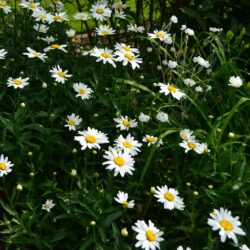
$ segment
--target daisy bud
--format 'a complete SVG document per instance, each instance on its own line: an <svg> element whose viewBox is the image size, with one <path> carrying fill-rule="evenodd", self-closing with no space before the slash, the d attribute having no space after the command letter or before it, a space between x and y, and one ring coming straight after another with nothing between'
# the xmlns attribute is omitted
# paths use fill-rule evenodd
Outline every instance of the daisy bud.
<svg viewBox="0 0 250 250"><path fill-rule="evenodd" d="M152 87L157 87L158 85L158 84L154 82L152 85L154 86Z"/></svg>
<svg viewBox="0 0 250 250"><path fill-rule="evenodd" d="M4 224L6 225L10 225L12 223L9 221L5 221Z"/></svg>
<svg viewBox="0 0 250 250"><path fill-rule="evenodd" d="M188 182L187 181L186 186L191 186L191 184L192 183Z"/></svg>
<svg viewBox="0 0 250 250"><path fill-rule="evenodd" d="M70 175L73 177L77 176L77 170L75 169L71 169Z"/></svg>
<svg viewBox="0 0 250 250"><path fill-rule="evenodd" d="M218 129L217 127L216 132L221 133L221 129L219 127Z"/></svg>
<svg viewBox="0 0 250 250"><path fill-rule="evenodd" d="M55 86L57 86L57 83L55 82L52 84Z"/></svg>
<svg viewBox="0 0 250 250"><path fill-rule="evenodd" d="M213 119L215 117L213 115L209 115L208 117L209 119Z"/></svg>
<svg viewBox="0 0 250 250"><path fill-rule="evenodd" d="M229 132L228 137L231 139L235 138L235 134L233 132Z"/></svg>
<svg viewBox="0 0 250 250"><path fill-rule="evenodd" d="M75 148L73 148L72 151L73 154L76 154L77 153L77 149Z"/></svg>
<svg viewBox="0 0 250 250"><path fill-rule="evenodd" d="M26 106L26 105L23 101L21 104L20 102L20 107L25 108Z"/></svg>
<svg viewBox="0 0 250 250"><path fill-rule="evenodd" d="M94 178L98 178L99 177L99 173L97 172L96 171L93 175Z"/></svg>
<svg viewBox="0 0 250 250"><path fill-rule="evenodd" d="M246 85L246 88L250 89L250 82L249 81Z"/></svg>
<svg viewBox="0 0 250 250"><path fill-rule="evenodd" d="M22 185L20 184L19 183L16 187L16 188L18 191L22 191L23 189Z"/></svg>
<svg viewBox="0 0 250 250"><path fill-rule="evenodd" d="M209 190L210 189L213 189L213 185L209 184L211 185L208 185Z"/></svg>
<svg viewBox="0 0 250 250"><path fill-rule="evenodd" d="M96 113L95 112L94 117L98 117L99 115L100 114Z"/></svg>
<svg viewBox="0 0 250 250"><path fill-rule="evenodd" d="M127 228L123 228L121 231L121 235L124 237L127 237L128 235L128 233Z"/></svg>
<svg viewBox="0 0 250 250"><path fill-rule="evenodd" d="M47 83L43 82L42 87L43 88L47 88Z"/></svg>
<svg viewBox="0 0 250 250"><path fill-rule="evenodd" d="M52 173L55 177L57 174L57 172L55 171Z"/></svg>
<svg viewBox="0 0 250 250"><path fill-rule="evenodd" d="M194 196L198 196L200 194L196 191L194 191L193 194Z"/></svg>
<svg viewBox="0 0 250 250"><path fill-rule="evenodd" d="M20 74L21 76L24 75L24 71L21 71Z"/></svg>
<svg viewBox="0 0 250 250"><path fill-rule="evenodd" d="M32 155L34 154L30 151L26 154L30 157L34 156Z"/></svg>
<svg viewBox="0 0 250 250"><path fill-rule="evenodd" d="M153 194L155 194L156 190L156 188L155 187L151 187L150 189L150 193Z"/></svg>
<svg viewBox="0 0 250 250"><path fill-rule="evenodd" d="M95 226L96 224L96 220L95 222L94 220L90 222L90 225Z"/></svg>
<svg viewBox="0 0 250 250"><path fill-rule="evenodd" d="M93 154L97 154L97 151L95 150L92 151Z"/></svg>
<svg viewBox="0 0 250 250"><path fill-rule="evenodd" d="M141 74L139 78L141 79L139 80L144 80L144 76L142 75Z"/></svg>
<svg viewBox="0 0 250 250"><path fill-rule="evenodd" d="M34 172L30 172L29 176L32 177L36 176L35 175L35 173Z"/></svg>
<svg viewBox="0 0 250 250"><path fill-rule="evenodd" d="M153 47L148 47L147 50L148 53L151 53L153 49L151 48Z"/></svg>
<svg viewBox="0 0 250 250"><path fill-rule="evenodd" d="M157 70L160 70L158 71L162 70L162 66L161 65L157 65Z"/></svg>

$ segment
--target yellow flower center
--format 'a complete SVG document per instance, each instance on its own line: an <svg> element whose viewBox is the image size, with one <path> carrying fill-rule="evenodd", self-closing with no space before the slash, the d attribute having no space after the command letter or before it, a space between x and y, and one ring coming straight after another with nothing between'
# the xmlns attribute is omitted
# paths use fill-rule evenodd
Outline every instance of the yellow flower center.
<svg viewBox="0 0 250 250"><path fill-rule="evenodd" d="M156 140L156 138L152 137L147 137L147 142L155 142Z"/></svg>
<svg viewBox="0 0 250 250"><path fill-rule="evenodd" d="M153 231L149 229L149 230L146 231L146 237L148 241L152 242L156 240L156 235Z"/></svg>
<svg viewBox="0 0 250 250"><path fill-rule="evenodd" d="M160 31L161 32L158 32L155 34L157 38L160 38L158 39L163 38L165 37L165 33Z"/></svg>
<svg viewBox="0 0 250 250"><path fill-rule="evenodd" d="M130 122L126 119L124 119L122 123L124 126L128 127L130 124Z"/></svg>
<svg viewBox="0 0 250 250"><path fill-rule="evenodd" d="M53 17L55 21L56 20L57 21L62 20L62 17L58 15L57 15Z"/></svg>
<svg viewBox="0 0 250 250"><path fill-rule="evenodd" d="M115 164L119 166L120 167L124 166L125 162L123 158L121 157L115 157L113 160Z"/></svg>
<svg viewBox="0 0 250 250"><path fill-rule="evenodd" d="M36 57L38 57L42 54L37 52L36 52L32 52L32 55Z"/></svg>
<svg viewBox="0 0 250 250"><path fill-rule="evenodd" d="M6 164L2 162L0 164L0 170L4 170L2 171L6 170Z"/></svg>
<svg viewBox="0 0 250 250"><path fill-rule="evenodd" d="M102 57L107 58L111 58L111 56L106 52L102 52L101 55Z"/></svg>
<svg viewBox="0 0 250 250"><path fill-rule="evenodd" d="M123 201L122 204L126 207L128 207L129 203L127 201Z"/></svg>
<svg viewBox="0 0 250 250"><path fill-rule="evenodd" d="M132 144L130 142L126 141L124 141L123 144L123 146L127 148L131 148L132 146Z"/></svg>
<svg viewBox="0 0 250 250"><path fill-rule="evenodd" d="M42 14L40 14L39 17L43 20L47 19L46 18L46 16Z"/></svg>
<svg viewBox="0 0 250 250"><path fill-rule="evenodd" d="M203 149L204 153L208 153L208 148L206 147Z"/></svg>
<svg viewBox="0 0 250 250"><path fill-rule="evenodd" d="M174 199L174 195L168 192L165 192L164 194L164 198L169 201L173 201Z"/></svg>
<svg viewBox="0 0 250 250"><path fill-rule="evenodd" d="M44 204L44 208L47 209L49 208L49 205L48 204Z"/></svg>
<svg viewBox="0 0 250 250"><path fill-rule="evenodd" d="M188 138L186 134L182 133L180 135L181 139L186 140L188 139L186 138Z"/></svg>
<svg viewBox="0 0 250 250"><path fill-rule="evenodd" d="M131 47L130 49L127 45L123 45L122 48L126 51L130 52L131 51Z"/></svg>
<svg viewBox="0 0 250 250"><path fill-rule="evenodd" d="M110 33L106 30L102 30L101 33L104 37L105 36L109 34Z"/></svg>
<svg viewBox="0 0 250 250"><path fill-rule="evenodd" d="M187 143L188 147L191 149L195 149L196 148L196 144L195 143L190 141L190 142Z"/></svg>
<svg viewBox="0 0 250 250"><path fill-rule="evenodd" d="M32 9L36 8L36 5L34 3L30 3L29 2L28 7Z"/></svg>
<svg viewBox="0 0 250 250"><path fill-rule="evenodd" d="M89 135L85 137L85 141L88 143L95 143L96 141L96 137L92 136L93 135Z"/></svg>
<svg viewBox="0 0 250 250"><path fill-rule="evenodd" d="M59 49L61 46L58 44L54 44L50 46L52 47L51 48L55 49Z"/></svg>
<svg viewBox="0 0 250 250"><path fill-rule="evenodd" d="M16 79L12 81L15 83L13 84L17 85L21 85L23 82L23 81Z"/></svg>
<svg viewBox="0 0 250 250"><path fill-rule="evenodd" d="M133 61L134 59L134 58L131 54L125 53L124 56L126 58L130 61Z"/></svg>
<svg viewBox="0 0 250 250"><path fill-rule="evenodd" d="M78 89L78 93L81 94L85 94L86 92L86 90L84 89Z"/></svg>
<svg viewBox="0 0 250 250"><path fill-rule="evenodd" d="M69 119L68 124L72 126L76 125L75 124L75 120L73 119Z"/></svg>
<svg viewBox="0 0 250 250"><path fill-rule="evenodd" d="M221 220L219 223L222 228L226 231L232 231L233 230L233 226L231 222L227 220Z"/></svg>
<svg viewBox="0 0 250 250"><path fill-rule="evenodd" d="M3 2L4 1L0 1L0 7L6 7L7 5L5 1Z"/></svg>
<svg viewBox="0 0 250 250"><path fill-rule="evenodd" d="M122 3L118 3L116 6L117 9L123 9L123 4Z"/></svg>
<svg viewBox="0 0 250 250"><path fill-rule="evenodd" d="M64 72L60 71L59 72L58 70L57 75L63 78L65 77L65 76Z"/></svg>
<svg viewBox="0 0 250 250"><path fill-rule="evenodd" d="M176 88L174 86L170 85L169 84L168 89L169 91L175 93L176 93Z"/></svg>
<svg viewBox="0 0 250 250"><path fill-rule="evenodd" d="M104 12L104 10L102 9L97 9L96 12L98 14L103 14Z"/></svg>

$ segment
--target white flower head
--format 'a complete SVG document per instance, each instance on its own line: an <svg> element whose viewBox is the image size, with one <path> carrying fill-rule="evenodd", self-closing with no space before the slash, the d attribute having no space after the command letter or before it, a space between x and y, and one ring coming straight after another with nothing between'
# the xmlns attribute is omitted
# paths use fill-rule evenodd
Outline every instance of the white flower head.
<svg viewBox="0 0 250 250"><path fill-rule="evenodd" d="M137 120L131 119L127 116L122 116L119 118L114 118L114 120L117 124L116 127L119 128L121 129L119 130L127 130L127 131L131 128L132 128L136 127L138 123L135 121Z"/></svg>
<svg viewBox="0 0 250 250"><path fill-rule="evenodd" d="M146 29L142 26L138 26L135 24L129 24L128 26L127 24L128 31L134 32L137 33L143 33L145 30Z"/></svg>
<svg viewBox="0 0 250 250"><path fill-rule="evenodd" d="M109 9L106 5L102 4L93 4L90 10L91 13L94 19L102 21L106 21L107 17L110 17L111 15L111 11L112 13L111 9Z"/></svg>
<svg viewBox="0 0 250 250"><path fill-rule="evenodd" d="M10 6L8 5L7 5L6 1L0 0L0 10L3 10L4 13L7 14L11 12L12 11Z"/></svg>
<svg viewBox="0 0 250 250"><path fill-rule="evenodd" d="M195 86L195 91L198 92L203 92L203 90L201 86L197 86L196 88Z"/></svg>
<svg viewBox="0 0 250 250"><path fill-rule="evenodd" d="M6 175L12 171L12 166L13 166L15 165L11 163L8 159L8 157L6 157L2 154L1 153L0 160L0 177L3 177L1 176Z"/></svg>
<svg viewBox="0 0 250 250"><path fill-rule="evenodd" d="M76 116L73 112L72 114L67 116L66 122L67 124L63 126L70 128L68 129L70 130L76 131L74 130L76 130L76 126L77 126L81 123L82 119L83 118L80 118L77 114Z"/></svg>
<svg viewBox="0 0 250 250"><path fill-rule="evenodd" d="M180 134L180 138L183 140L187 140L186 141L190 139L188 138L193 138L193 131L192 131L189 129L183 129L182 131L181 129L179 136Z"/></svg>
<svg viewBox="0 0 250 250"><path fill-rule="evenodd" d="M159 121L164 123L165 122L169 122L169 117L167 113L160 111L162 112L158 112L156 116L156 119L159 120Z"/></svg>
<svg viewBox="0 0 250 250"><path fill-rule="evenodd" d="M179 197L179 195L178 191L172 188L168 188L167 185L165 185L161 187L157 186L156 189L156 191L154 195L157 199L158 197L158 202L163 203L165 209L173 210L174 209L183 210L185 206L182 198Z"/></svg>
<svg viewBox="0 0 250 250"><path fill-rule="evenodd" d="M33 26L34 27L32 28L40 33L47 33L49 29L49 26L42 24L37 24Z"/></svg>
<svg viewBox="0 0 250 250"><path fill-rule="evenodd" d="M48 19L48 23L50 24L54 22L57 22L62 23L64 21L68 21L68 16L66 12L62 12L58 13L54 13L56 14L50 16Z"/></svg>
<svg viewBox="0 0 250 250"><path fill-rule="evenodd" d="M209 31L214 33L218 32L222 32L224 30L221 28L209 27Z"/></svg>
<svg viewBox="0 0 250 250"><path fill-rule="evenodd" d="M96 62L100 62L101 60L105 65L107 62L110 63L115 69L116 67L116 65L114 61L113 51L106 48L103 49L95 47L91 52L90 55L96 57L97 57L97 58Z"/></svg>
<svg viewBox="0 0 250 250"><path fill-rule="evenodd" d="M158 82L158 86L160 87L160 93L165 93L163 94L168 95L170 92L171 94L175 99L179 100L184 96L186 95L183 93L178 89L174 86L169 84L159 83Z"/></svg>
<svg viewBox="0 0 250 250"><path fill-rule="evenodd" d="M245 235L245 233L240 227L241 223L238 216L234 217L232 216L231 211L228 210L221 207L220 210L214 209L214 211L210 214L211 218L208 219L208 225L210 225L211 226L213 231L215 231L219 230L219 234L221 238L221 242L225 242L227 238L228 236L228 238L233 240L235 244L238 244L238 240L236 236L237 234L240 235Z"/></svg>
<svg viewBox="0 0 250 250"><path fill-rule="evenodd" d="M40 8L36 8L38 9L34 9L33 12L32 16L33 16L38 23L40 21L44 23L47 22L49 22L47 21L51 18L51 14L47 13L44 9Z"/></svg>
<svg viewBox="0 0 250 250"><path fill-rule="evenodd" d="M44 49L45 52L47 52L51 50L60 50L66 53L68 52L65 48L68 46L65 44L60 44L62 45L55 43L57 44L52 44L49 46L45 48Z"/></svg>
<svg viewBox="0 0 250 250"><path fill-rule="evenodd" d="M243 250L250 250L250 248L246 247L248 246L244 244L238 249Z"/></svg>
<svg viewBox="0 0 250 250"><path fill-rule="evenodd" d="M191 28L186 28L184 31L186 34L190 36L194 36L194 30L190 29Z"/></svg>
<svg viewBox="0 0 250 250"><path fill-rule="evenodd" d="M127 65L129 62L130 64L133 69L138 68L140 68L140 65L138 64L142 63L142 59L137 55L136 55L133 53L132 52L116 51L115 54L117 56L116 61L121 61L123 62L123 66Z"/></svg>
<svg viewBox="0 0 250 250"><path fill-rule="evenodd" d="M15 89L20 88L22 89L23 88L29 84L28 80L29 80L28 76L27 78L23 78L19 77L20 78L15 78L9 77L11 78L8 78L7 82L7 86L10 87L14 87Z"/></svg>
<svg viewBox="0 0 250 250"><path fill-rule="evenodd" d="M156 143L158 139L158 137L156 137L149 135L147 135L143 137L143 142L146 142L148 146L148 147ZM158 148L159 146L163 145L163 143L162 139L160 139L157 145Z"/></svg>
<svg viewBox="0 0 250 250"><path fill-rule="evenodd" d="M75 20L86 21L89 19L90 19L90 17L88 13L79 12L79 13L74 14L74 18Z"/></svg>
<svg viewBox="0 0 250 250"><path fill-rule="evenodd" d="M114 176L117 176L118 174L122 177L124 177L126 173L130 174L130 175L134 174L131 172L135 170L134 167L133 168L135 162L131 155L130 155L128 151L124 151L122 150L109 147L109 151L105 151L105 155L103 157L108 161L106 161L101 164L106 165L107 165L106 169L110 170L114 170Z"/></svg>
<svg viewBox="0 0 250 250"><path fill-rule="evenodd" d="M82 147L81 146L81 150L85 150L87 148L91 149L94 148L100 149L101 148L100 144L110 143L109 142L107 135L93 128L88 127L87 130L83 131L78 131L78 133L79 135L74 137L74 140L78 141Z"/></svg>
<svg viewBox="0 0 250 250"><path fill-rule="evenodd" d="M66 78L69 78L73 76L69 74L67 74L68 72L68 70L63 71L60 67L59 65L52 67L52 70L50 70L51 74L51 77L55 78L55 80L56 82L64 84L66 80L69 80Z"/></svg>
<svg viewBox="0 0 250 250"><path fill-rule="evenodd" d="M229 83L228 85L232 87L238 88L242 86L243 84L243 83L240 77L238 76L231 76L229 79Z"/></svg>
<svg viewBox="0 0 250 250"><path fill-rule="evenodd" d="M178 249L176 250L192 250L190 247L184 248L181 246L180 246L176 248Z"/></svg>
<svg viewBox="0 0 250 250"><path fill-rule="evenodd" d="M176 24L177 22L178 24L178 18L177 17L173 15L172 17L171 15L170 21Z"/></svg>
<svg viewBox="0 0 250 250"><path fill-rule="evenodd" d="M83 83L74 83L73 86L74 91L78 93L77 94L76 97L80 97L83 101L84 100L90 99L91 95L93 91L93 90Z"/></svg>
<svg viewBox="0 0 250 250"><path fill-rule="evenodd" d="M5 59L5 57L7 53L8 52L4 49L0 49L0 60Z"/></svg>
<svg viewBox="0 0 250 250"><path fill-rule="evenodd" d="M55 206L55 202L54 204L53 200L47 199L45 203L43 204L42 205L42 209L48 211L46 212L50 212L50 210Z"/></svg>
<svg viewBox="0 0 250 250"><path fill-rule="evenodd" d="M120 190L117 194L117 197L114 198L116 202L117 202L123 205L124 207L129 208L133 208L135 204L134 201L135 200L128 201L128 194L121 191Z"/></svg>
<svg viewBox="0 0 250 250"><path fill-rule="evenodd" d="M130 155L134 156L138 154L140 152L140 148L142 145L142 144L138 142L138 141L134 139L134 137L129 134L125 137L124 138L121 134L115 141L115 147L118 148L119 148L125 151L128 151Z"/></svg>
<svg viewBox="0 0 250 250"><path fill-rule="evenodd" d="M210 67L210 63L206 60L200 56L196 57L194 57L193 60L194 63L198 63L199 65L203 67L208 68Z"/></svg>
<svg viewBox="0 0 250 250"><path fill-rule="evenodd" d="M115 50L121 52L128 52L136 54L140 52L139 51L137 48L131 48L131 46L124 43L116 43L115 46Z"/></svg>
<svg viewBox="0 0 250 250"><path fill-rule="evenodd" d="M160 249L160 244L158 243L164 240L161 236L163 235L163 232L156 228L154 224L149 219L148 226L144 221L136 220L138 221L134 224L136 225L131 228L137 233L136 238L138 240L136 244L135 245L136 249L138 247L140 247L146 250L156 250L157 248Z"/></svg>
<svg viewBox="0 0 250 250"><path fill-rule="evenodd" d="M157 29L152 32L154 33L148 33L148 36L153 39L159 39L159 40L164 42L168 44L171 44L172 42L172 40L171 35L162 30L160 30L158 31Z"/></svg>
<svg viewBox="0 0 250 250"><path fill-rule="evenodd" d="M185 153L189 152L190 150L194 151L198 154L200 154L204 153L204 149L201 145L201 144L197 142L194 136L192 136L187 139L189 140L184 140L183 142L179 143L180 146L185 149Z"/></svg>
<svg viewBox="0 0 250 250"><path fill-rule="evenodd" d="M25 52L22 54L28 56L28 58L38 58L44 62L46 61L44 60L48 58L45 53L41 53L34 50L29 47L27 47L27 51L29 52Z"/></svg>
<svg viewBox="0 0 250 250"><path fill-rule="evenodd" d="M151 117L143 113L140 113L139 118L138 117L139 121L140 121L144 123L145 123L149 122L150 118Z"/></svg>
<svg viewBox="0 0 250 250"><path fill-rule="evenodd" d="M168 65L168 67L172 69L176 68L178 64L176 63L178 62L174 61L169 60Z"/></svg>
<svg viewBox="0 0 250 250"><path fill-rule="evenodd" d="M95 29L97 34L97 35L102 36L106 36L115 34L115 30L114 30L110 27L107 25L100 25L99 27Z"/></svg>
<svg viewBox="0 0 250 250"><path fill-rule="evenodd" d="M18 5L21 6L23 8L28 9L33 11L37 9L39 7L40 3L36 3L32 1L23 1Z"/></svg>
<svg viewBox="0 0 250 250"><path fill-rule="evenodd" d="M112 8L117 9L115 10L120 10L128 8L126 7L128 6L121 1L117 1L113 3Z"/></svg>
<svg viewBox="0 0 250 250"><path fill-rule="evenodd" d="M75 36L76 32L74 29L70 29L66 31L66 35L70 38L74 36Z"/></svg>
<svg viewBox="0 0 250 250"><path fill-rule="evenodd" d="M184 79L184 84L190 87L194 86L196 83L193 79L187 78L188 79Z"/></svg>
<svg viewBox="0 0 250 250"><path fill-rule="evenodd" d="M56 39L52 36L47 36L43 38L40 39L42 40L49 44L54 42L55 40Z"/></svg>

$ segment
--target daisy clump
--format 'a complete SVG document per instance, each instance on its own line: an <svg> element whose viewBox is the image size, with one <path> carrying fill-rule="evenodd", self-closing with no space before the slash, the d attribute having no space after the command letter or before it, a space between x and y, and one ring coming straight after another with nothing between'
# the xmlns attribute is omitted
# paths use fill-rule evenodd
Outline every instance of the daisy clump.
<svg viewBox="0 0 250 250"><path fill-rule="evenodd" d="M164 240L161 236L163 235L163 232L156 228L154 224L149 219L148 226L145 222L145 221L138 220L132 228L137 234L136 236L137 242L135 245L135 247L141 247L141 248L146 250L150 250L160 249L160 242Z"/></svg>
<svg viewBox="0 0 250 250"><path fill-rule="evenodd" d="M213 231L215 231L219 230L220 239L223 244L226 240L228 238L233 240L235 244L238 244L238 240L236 235L242 235L242 236L246 234L241 228L240 229L241 223L238 216L234 217L232 215L231 211L228 210L221 207L219 210L215 209L212 213L210 213L211 218L208 219L208 225L210 225L211 226Z"/></svg>

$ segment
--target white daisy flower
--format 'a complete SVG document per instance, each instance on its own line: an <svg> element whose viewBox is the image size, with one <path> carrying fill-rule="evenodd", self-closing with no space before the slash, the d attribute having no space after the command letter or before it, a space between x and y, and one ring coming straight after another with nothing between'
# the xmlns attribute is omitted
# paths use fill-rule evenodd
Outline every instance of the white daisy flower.
<svg viewBox="0 0 250 250"><path fill-rule="evenodd" d="M134 156L138 154L139 151L140 153L140 148L142 145L142 144L138 142L138 141L134 139L134 137L129 134L128 134L126 138L121 135L115 141L115 145L116 147L124 150L124 151L128 151L130 154L130 155Z"/></svg>
<svg viewBox="0 0 250 250"><path fill-rule="evenodd" d="M27 51L29 52L25 52L22 54L28 56L28 58L38 58L44 62L46 61L44 60L48 58L45 53L41 53L34 50L29 47L27 47Z"/></svg>
<svg viewBox="0 0 250 250"><path fill-rule="evenodd" d="M121 191L120 190L117 194L117 197L114 198L116 202L117 202L123 205L124 207L129 208L133 208L135 205L134 200L132 200L128 202L128 194Z"/></svg>
<svg viewBox="0 0 250 250"><path fill-rule="evenodd" d="M143 137L143 142L146 142L148 146L148 147L156 143L158 139L158 137L156 137L149 135L147 135ZM162 139L160 139L157 145L158 148L159 146L163 145L163 143Z"/></svg>
<svg viewBox="0 0 250 250"><path fill-rule="evenodd" d="M140 113L139 118L138 116L139 121L146 123L150 120L150 116L147 115L143 113Z"/></svg>
<svg viewBox="0 0 250 250"><path fill-rule="evenodd" d="M64 21L68 21L68 16L66 12L62 12L60 13L55 13L55 15L53 15L49 16L48 21L49 25L50 24L54 22L60 22L60 23Z"/></svg>
<svg viewBox="0 0 250 250"><path fill-rule="evenodd" d="M55 203L53 203L53 200L47 199L45 203L43 204L42 205L42 209L48 211L46 212L50 212L50 211L55 205Z"/></svg>
<svg viewBox="0 0 250 250"><path fill-rule="evenodd" d="M51 75L51 77L55 78L55 80L56 82L64 84L67 79L68 78L73 76L69 74L67 74L68 72L68 70L63 71L58 64L56 67L55 65L52 69L51 71L50 69Z"/></svg>
<svg viewBox="0 0 250 250"><path fill-rule="evenodd" d="M40 3L35 2L37 3L30 1L23 1L18 5L21 6L23 8L33 10L33 11L37 9L39 7Z"/></svg>
<svg viewBox="0 0 250 250"><path fill-rule="evenodd" d="M0 160L0 177L3 177L1 176L6 175L12 171L11 167L15 165L11 163L8 159L8 157L4 157L3 153L2 155L1 153Z"/></svg>
<svg viewBox="0 0 250 250"><path fill-rule="evenodd" d="M124 43L116 43L115 46L115 50L117 51L124 52L139 53L139 50L136 48L131 48L131 46Z"/></svg>
<svg viewBox="0 0 250 250"><path fill-rule="evenodd" d="M190 29L191 28L186 28L184 31L186 34L190 36L194 36L194 30Z"/></svg>
<svg viewBox="0 0 250 250"><path fill-rule="evenodd" d="M157 186L156 188L156 192L154 194L155 197L158 198L158 202L163 203L165 209L173 210L174 209L183 210L185 206L183 201L184 200L177 195L179 195L178 191L172 188L168 188L167 185L165 185L161 187Z"/></svg>
<svg viewBox="0 0 250 250"><path fill-rule="evenodd" d="M206 60L200 56L196 57L194 57L193 60L194 63L198 63L199 65L203 67L208 68L210 67L210 63Z"/></svg>
<svg viewBox="0 0 250 250"><path fill-rule="evenodd" d="M193 79L187 78L188 79L184 79L184 84L190 87L194 86L196 83Z"/></svg>
<svg viewBox="0 0 250 250"><path fill-rule="evenodd" d="M60 50L66 53L68 52L65 48L68 46L65 44L60 44L62 45L58 44L53 44L49 46L43 49L45 50L43 51L47 52L51 50Z"/></svg>
<svg viewBox="0 0 250 250"><path fill-rule="evenodd" d="M94 19L102 21L106 21L107 17L110 17L111 16L111 12L113 12L108 8L105 6L107 5L99 4L93 4L90 10L91 13Z"/></svg>
<svg viewBox="0 0 250 250"><path fill-rule="evenodd" d="M88 13L79 12L79 13L74 14L74 18L75 20L86 21L89 19L90 19L90 17Z"/></svg>
<svg viewBox="0 0 250 250"><path fill-rule="evenodd" d="M171 35L162 30L158 31L157 29L152 32L154 33L148 33L148 36L153 39L159 39L159 40L164 42L168 44L171 44L172 42L172 40Z"/></svg>
<svg viewBox="0 0 250 250"><path fill-rule="evenodd" d="M32 18L33 16L38 23L40 21L44 23L47 22L49 22L47 21L51 18L51 14L47 13L44 9L40 8L36 8L38 9L34 9L32 16Z"/></svg>
<svg viewBox="0 0 250 250"><path fill-rule="evenodd" d="M243 84L243 83L240 77L236 76L235 78L235 76L231 76L229 79L229 83L228 85L232 87L238 88L242 86Z"/></svg>
<svg viewBox="0 0 250 250"><path fill-rule="evenodd" d="M250 250L250 248L246 247L248 246L244 244L245 245L243 245L238 249L243 250Z"/></svg>
<svg viewBox="0 0 250 250"><path fill-rule="evenodd" d="M126 7L128 6L121 1L116 1L118 2L114 2L112 6L112 8L117 9L115 10L120 10L128 8Z"/></svg>
<svg viewBox="0 0 250 250"><path fill-rule="evenodd" d="M126 13L125 15L124 11L120 10L115 10L114 16L115 18L126 19Z"/></svg>
<svg viewBox="0 0 250 250"><path fill-rule="evenodd" d="M184 140L188 141L190 139L188 138L193 138L194 136L193 135L193 131L192 131L188 129L185 129L181 130L179 134L181 139Z"/></svg>
<svg viewBox="0 0 250 250"><path fill-rule="evenodd" d="M135 53L129 52L117 51L116 50L115 55L118 57L114 60L118 61L122 61L123 66L128 65L126 64L130 63L133 69L138 68L140 68L139 64L142 63L142 59L138 57L138 55L133 54Z"/></svg>
<svg viewBox="0 0 250 250"><path fill-rule="evenodd" d="M211 226L213 231L216 231L220 229L219 234L221 238L221 242L225 242L227 237L233 240L235 244L238 244L238 240L236 236L237 234L240 235L245 235L245 233L240 227L241 223L238 216L232 218L231 211L228 210L221 207L220 210L214 209L214 211L210 214L211 218L208 219L208 225L210 225Z"/></svg>
<svg viewBox="0 0 250 250"><path fill-rule="evenodd" d="M101 60L105 65L107 61L109 63L112 65L112 66L116 68L116 64L115 64L113 55L113 51L106 48L104 49L100 49L96 47L95 47L90 54L92 56L97 57L97 58L96 62L100 62Z"/></svg>
<svg viewBox="0 0 250 250"><path fill-rule="evenodd" d="M169 117L167 113L161 111L157 113L156 117L157 121L158 119L159 121L164 123L165 122L169 122Z"/></svg>
<svg viewBox="0 0 250 250"><path fill-rule="evenodd" d="M171 94L175 99L179 100L184 96L186 95L183 93L178 89L172 85L168 84L160 83L158 83L159 88L160 86L160 91L158 92L163 93L166 95L168 95L170 92Z"/></svg>
<svg viewBox="0 0 250 250"><path fill-rule="evenodd" d="M178 24L178 18L177 17L173 15L174 16L171 16L170 20L171 22L176 24L177 22Z"/></svg>
<svg viewBox="0 0 250 250"><path fill-rule="evenodd" d="M222 32L224 30L221 28L209 27L209 31L214 33L218 32Z"/></svg>
<svg viewBox="0 0 250 250"><path fill-rule="evenodd" d="M67 124L63 126L70 128L69 129L69 131L71 130L75 131L76 130L76 126L77 126L81 123L82 119L83 118L80 118L77 114L76 116L73 112L71 115L68 115L66 120Z"/></svg>
<svg viewBox="0 0 250 250"><path fill-rule="evenodd" d="M187 139L189 140L184 140L183 142L179 143L180 146L185 149L185 153L189 152L191 150L195 151L196 153L200 154L204 153L204 149L201 145L201 144L196 141L194 136L192 136Z"/></svg>
<svg viewBox="0 0 250 250"><path fill-rule="evenodd" d="M66 35L70 38L74 36L75 36L76 32L74 29L70 29L66 31Z"/></svg>
<svg viewBox="0 0 250 250"><path fill-rule="evenodd" d="M137 24L131 24L127 25L128 32L129 31L137 33L143 33L145 30L146 29L142 26L137 26Z"/></svg>
<svg viewBox="0 0 250 250"><path fill-rule="evenodd" d="M110 143L109 142L107 135L93 128L88 127L87 130L83 131L78 131L79 136L75 136L74 139L74 140L79 141L82 147L81 146L81 150L85 150L87 148L91 149L94 148L100 149L101 148L100 144Z"/></svg>
<svg viewBox="0 0 250 250"><path fill-rule="evenodd" d="M42 38L40 39L48 43L49 44L54 42L55 40L56 39L52 36L47 36L44 38Z"/></svg>
<svg viewBox="0 0 250 250"><path fill-rule="evenodd" d="M186 25L182 25L180 29L181 31L185 31L187 28L187 26Z"/></svg>
<svg viewBox="0 0 250 250"><path fill-rule="evenodd" d="M210 151L210 149L209 149L207 144L205 143L201 143L200 145L201 149L203 152L204 153L209 153Z"/></svg>
<svg viewBox="0 0 250 250"><path fill-rule="evenodd" d="M30 79L28 77L23 79L21 77L17 78L15 78L9 77L7 81L7 86L10 87L14 87L15 89L20 88L22 89L23 88L29 84L28 80Z"/></svg>
<svg viewBox="0 0 250 250"><path fill-rule="evenodd" d="M102 163L103 165L107 165L106 169L110 170L114 170L114 176L117 176L119 173L121 177L124 177L126 173L132 175L132 171L136 170L133 167L135 162L134 160L131 156L128 151L124 151L109 147L109 151L105 151L105 155L103 157L108 160L107 161Z"/></svg>
<svg viewBox="0 0 250 250"><path fill-rule="evenodd" d="M97 34L97 35L102 36L112 35L116 33L116 31L112 29L112 28L107 25L100 25L99 27L95 29Z"/></svg>
<svg viewBox="0 0 250 250"><path fill-rule="evenodd" d="M32 28L40 33L47 33L49 29L49 26L42 24L37 24L33 26L34 27Z"/></svg>
<svg viewBox="0 0 250 250"><path fill-rule="evenodd" d="M11 7L8 5L7 5L6 1L4 1L0 0L0 11L2 9L5 14L7 14L11 12Z"/></svg>
<svg viewBox="0 0 250 250"><path fill-rule="evenodd" d="M176 61L173 61L169 60L168 63L168 67L172 69L176 68L178 65Z"/></svg>
<svg viewBox="0 0 250 250"><path fill-rule="evenodd" d="M5 59L5 57L7 53L8 52L4 49L0 49L0 60Z"/></svg>
<svg viewBox="0 0 250 250"><path fill-rule="evenodd" d="M196 88L195 86L195 91L198 92L202 93L203 91L202 87L201 86L197 86Z"/></svg>
<svg viewBox="0 0 250 250"><path fill-rule="evenodd" d="M131 128L132 128L136 127L138 123L135 121L137 120L131 119L127 116L123 117L122 115L120 118L114 118L114 120L117 124L116 127L119 128L121 129L119 130L127 130L127 131Z"/></svg>
<svg viewBox="0 0 250 250"><path fill-rule="evenodd" d="M135 245L136 248L139 247L146 250L156 250L157 248L160 249L160 244L158 243L164 240L161 236L163 235L163 232L156 228L154 224L149 219L148 225L143 221L137 220L134 227L133 225L132 228L137 234L136 239L138 240L136 244Z"/></svg>
<svg viewBox="0 0 250 250"><path fill-rule="evenodd" d="M82 100L86 100L90 98L91 96L91 92L92 94L93 90L83 83L74 83L73 86L75 92L77 92L76 98L77 97L81 97Z"/></svg>

